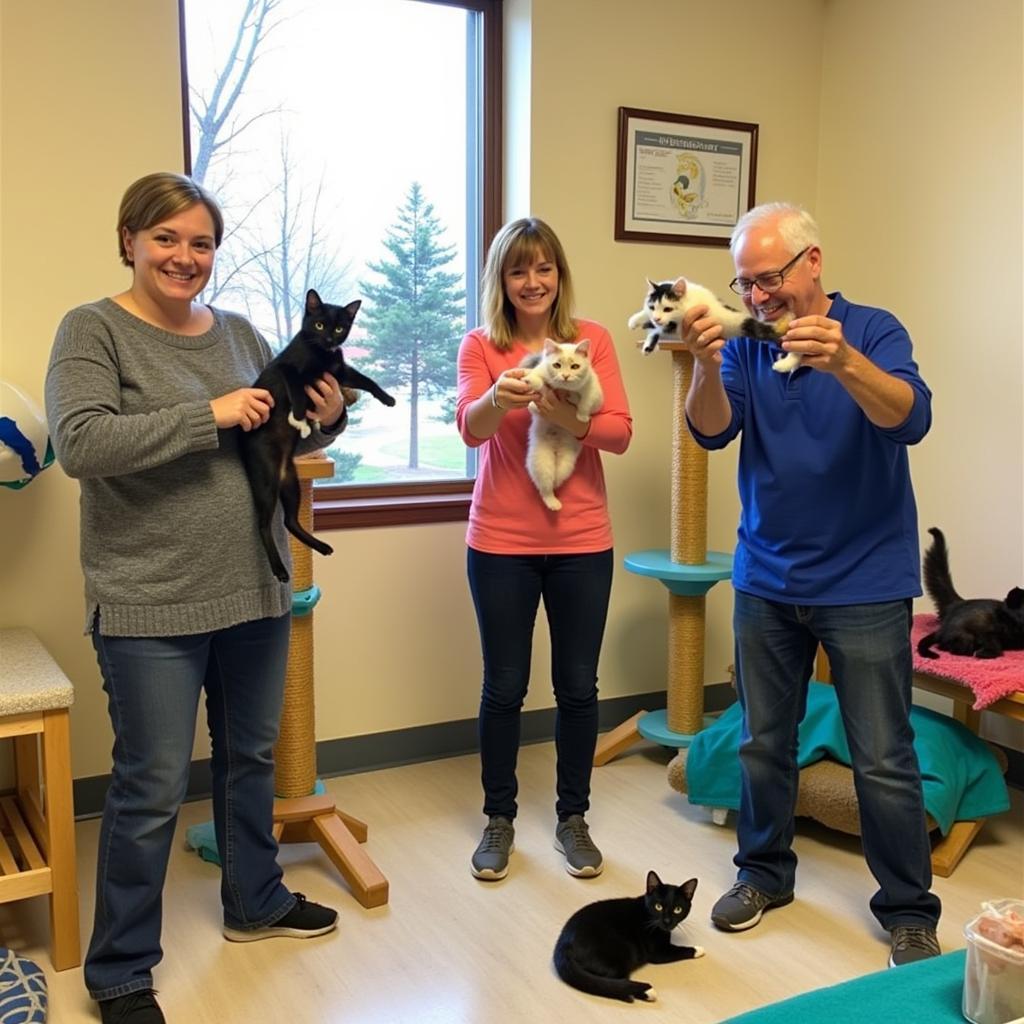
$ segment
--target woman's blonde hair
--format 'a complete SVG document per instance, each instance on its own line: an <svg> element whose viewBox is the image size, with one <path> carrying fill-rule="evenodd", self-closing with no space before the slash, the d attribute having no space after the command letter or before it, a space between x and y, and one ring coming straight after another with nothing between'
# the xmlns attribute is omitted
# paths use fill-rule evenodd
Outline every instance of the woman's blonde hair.
<svg viewBox="0 0 1024 1024"><path fill-rule="evenodd" d="M187 176L169 172L157 172L143 177L132 183L125 192L120 205L117 227L118 244L121 261L126 266L134 265L124 246L124 229L131 234L146 229L198 203L205 205L213 221L215 246L219 247L223 238L224 226L222 212L212 194Z"/></svg>
<svg viewBox="0 0 1024 1024"><path fill-rule="evenodd" d="M495 347L502 351L510 350L516 331L516 312L505 292L503 274L510 267L522 265L543 258L551 260L558 271L558 290L550 312L550 332L553 339L562 342L573 341L577 335L577 327L572 317L574 302L571 276L563 248L553 230L538 218L528 217L509 222L498 231L489 248L482 277L482 308L484 325Z"/></svg>

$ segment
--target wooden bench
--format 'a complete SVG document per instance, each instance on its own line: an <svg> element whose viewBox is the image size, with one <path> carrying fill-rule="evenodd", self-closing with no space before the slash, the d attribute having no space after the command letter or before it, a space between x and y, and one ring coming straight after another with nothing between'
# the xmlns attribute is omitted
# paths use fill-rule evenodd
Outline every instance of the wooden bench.
<svg viewBox="0 0 1024 1024"><path fill-rule="evenodd" d="M26 628L0 629L0 737L14 740L15 791L0 798L0 902L8 902L44 894L49 894L51 934L51 960L57 972L79 966L81 960L70 744L69 708L74 697L72 685L34 634Z"/></svg>

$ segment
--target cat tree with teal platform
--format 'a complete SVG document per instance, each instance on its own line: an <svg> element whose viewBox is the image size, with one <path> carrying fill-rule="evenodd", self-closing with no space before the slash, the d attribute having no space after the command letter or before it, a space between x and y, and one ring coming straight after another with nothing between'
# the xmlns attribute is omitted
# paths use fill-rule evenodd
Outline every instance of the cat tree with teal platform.
<svg viewBox="0 0 1024 1024"><path fill-rule="evenodd" d="M658 350L671 352L673 372L673 457L670 550L644 550L625 556L624 564L628 571L661 581L669 591L667 689L667 706L663 711L641 711L599 739L594 760L595 766L603 765L642 737L667 747L685 747L704 726L704 664L706 595L717 582L731 577L732 554L707 551L707 452L695 442L685 422L685 402L693 375L694 359L681 342L658 342Z"/></svg>

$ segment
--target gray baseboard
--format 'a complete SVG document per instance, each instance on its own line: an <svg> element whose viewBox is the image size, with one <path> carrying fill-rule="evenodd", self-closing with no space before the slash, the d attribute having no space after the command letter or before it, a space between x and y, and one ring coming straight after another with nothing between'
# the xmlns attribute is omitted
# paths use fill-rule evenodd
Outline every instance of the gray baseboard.
<svg viewBox="0 0 1024 1024"><path fill-rule="evenodd" d="M477 720L473 718L360 736L320 741L316 747L318 774L323 778L363 772L473 753L478 750ZM599 701L599 727L602 732L611 729L641 710L653 711L665 707L664 690ZM74 804L77 818L82 819L101 814L110 779L110 774L74 779ZM523 712L521 724L522 743L544 742L554 738L555 708ZM210 798L212 787L209 758L192 762L186 801ZM708 712L723 710L736 700L730 683L717 683L705 688L705 705ZM1009 760L1008 784L1024 789L1024 753L1003 747Z"/></svg>

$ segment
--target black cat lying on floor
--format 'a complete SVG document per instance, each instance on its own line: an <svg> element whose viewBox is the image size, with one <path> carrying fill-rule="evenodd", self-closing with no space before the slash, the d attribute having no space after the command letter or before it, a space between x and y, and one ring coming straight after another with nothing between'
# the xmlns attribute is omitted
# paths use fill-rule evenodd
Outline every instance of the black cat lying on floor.
<svg viewBox="0 0 1024 1024"><path fill-rule="evenodd" d="M261 538L275 576L283 582L290 578L273 539L272 524L279 497L284 509L284 525L298 540L322 554L332 554L333 548L308 533L299 522L300 486L292 460L299 438L308 436L311 428L305 414L312 405L304 387L313 384L329 371L342 386L368 391L386 406L395 406L395 400L374 381L346 363L341 351L361 303L359 299L343 306L323 303L316 290L307 291L305 311L300 331L260 374L254 385L269 390L275 399L269 420L258 429L240 433L240 449L256 507Z"/></svg>
<svg viewBox="0 0 1024 1024"><path fill-rule="evenodd" d="M1024 590L1018 587L1011 589L1004 600L990 599L963 599L956 591L951 578L944 534L937 528L929 528L933 541L924 556L923 569L925 588L935 605L939 620L939 628L921 639L917 651L922 657L937 658L931 647L955 654L987 658L997 658L1006 650L1024 650Z"/></svg>
<svg viewBox="0 0 1024 1024"><path fill-rule="evenodd" d="M657 995L649 983L631 980L630 973L645 964L673 962L703 956L704 948L673 945L670 938L672 931L689 914L698 879L692 879L679 886L664 884L653 870L647 874L646 892L643 896L602 900L584 906L569 918L556 943L553 959L558 976L569 985L586 993L631 1002L635 1000L654 1001Z"/></svg>

